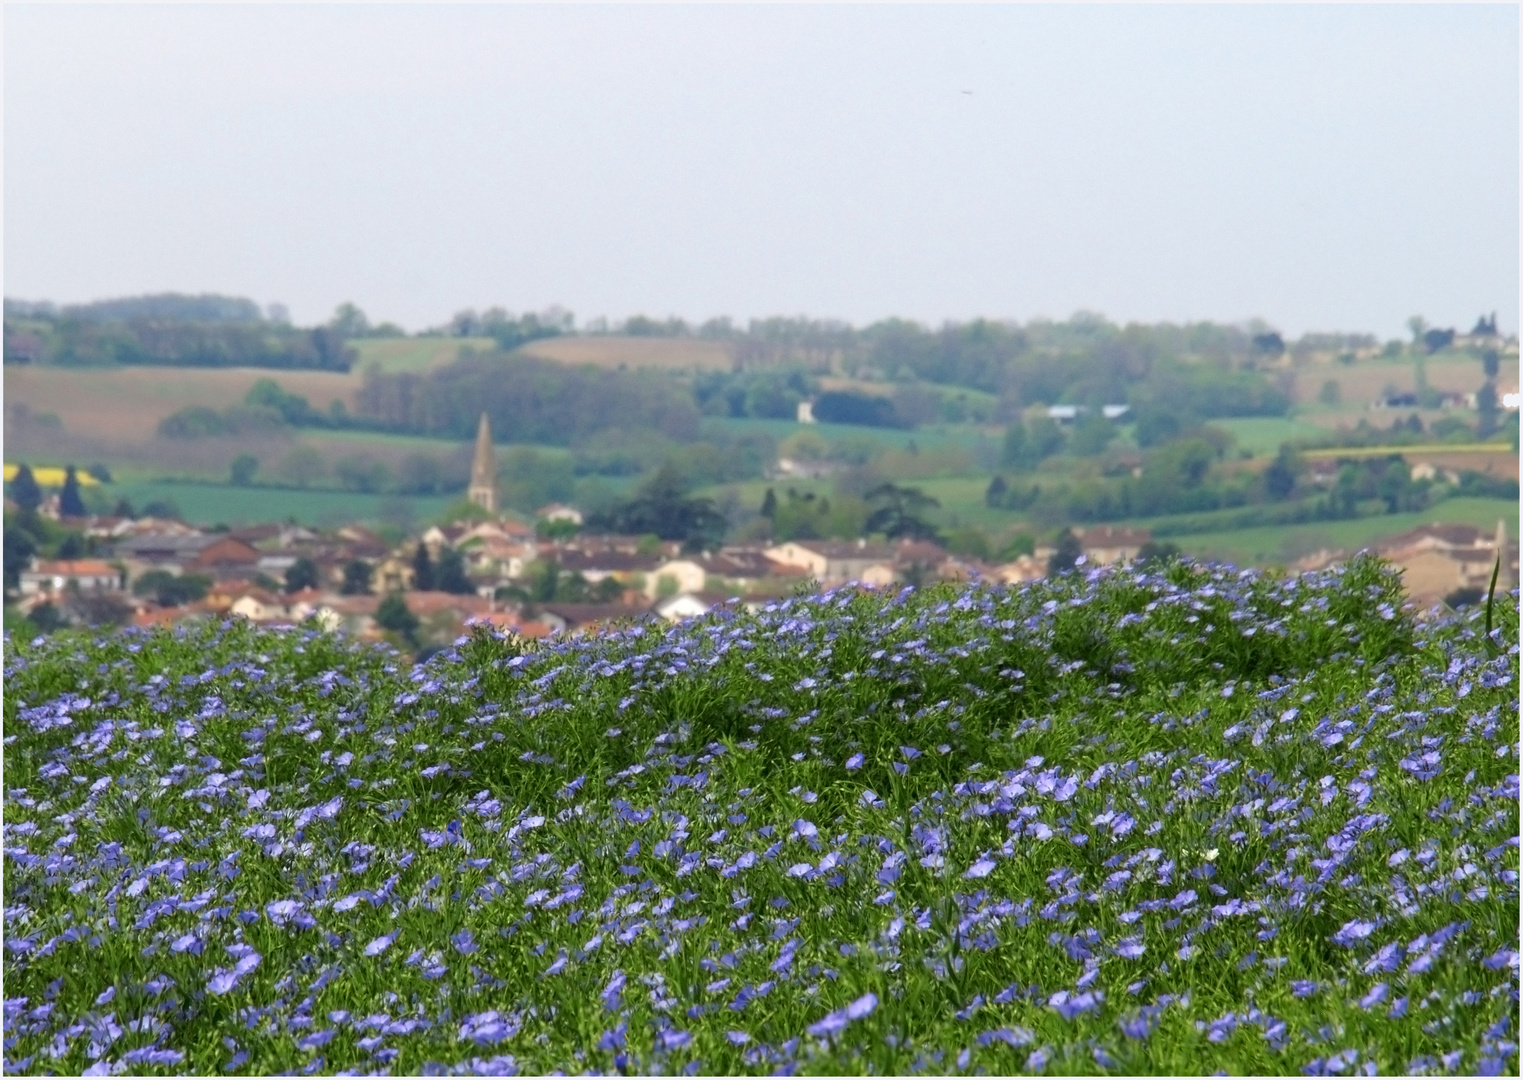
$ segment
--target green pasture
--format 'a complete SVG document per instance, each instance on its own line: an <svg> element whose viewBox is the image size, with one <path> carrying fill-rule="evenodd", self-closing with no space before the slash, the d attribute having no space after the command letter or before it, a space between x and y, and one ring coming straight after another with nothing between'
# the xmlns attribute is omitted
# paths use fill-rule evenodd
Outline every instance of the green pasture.
<svg viewBox="0 0 1523 1080"><path fill-rule="evenodd" d="M415 338L390 338L355 340L349 343L360 354L354 369L361 371L374 362L386 373L407 372L423 372L454 361L466 347L482 351L496 348L495 340L488 338L419 337Z"/></svg>
<svg viewBox="0 0 1523 1080"><path fill-rule="evenodd" d="M1273 456L1278 453L1281 444L1293 440L1326 437L1329 428L1298 415L1291 417L1247 417L1211 420L1209 425L1233 434L1238 449L1246 449L1256 457Z"/></svg>
<svg viewBox="0 0 1523 1080"><path fill-rule="evenodd" d="M1519 517L1519 503L1511 500L1465 497L1444 500L1421 512L1382 515L1345 521L1320 522L1288 526L1270 526L1182 536L1170 539L1186 553L1199 558L1232 562L1242 565L1282 564L1324 548L1349 552L1427 523L1463 524L1485 529L1493 529L1498 519L1509 522L1509 531L1515 531ZM1145 520L1131 523L1146 528Z"/></svg>
<svg viewBox="0 0 1523 1080"><path fill-rule="evenodd" d="M233 526L293 519L304 525L330 527L350 522L378 522L385 519L389 507L409 506L413 520L423 522L435 517L462 498L458 492L447 496L392 496L330 490L263 487L235 487L223 484L145 480L114 484L106 488L112 500L125 497L138 509L156 500L171 500L179 509L187 522L200 525L225 524Z"/></svg>

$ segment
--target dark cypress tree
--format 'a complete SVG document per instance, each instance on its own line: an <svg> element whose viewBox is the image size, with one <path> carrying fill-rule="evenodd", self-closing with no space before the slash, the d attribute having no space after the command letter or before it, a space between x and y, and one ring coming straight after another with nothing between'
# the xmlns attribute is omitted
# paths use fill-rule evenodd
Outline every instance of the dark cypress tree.
<svg viewBox="0 0 1523 1080"><path fill-rule="evenodd" d="M1065 528L1059 535L1055 549L1049 560L1048 573L1053 576L1073 570L1082 551L1079 539L1069 528Z"/></svg>
<svg viewBox="0 0 1523 1080"><path fill-rule="evenodd" d="M343 571L344 578L341 590L342 595L369 595L371 591L372 566L364 559L356 558L346 564Z"/></svg>
<svg viewBox="0 0 1523 1080"><path fill-rule="evenodd" d="M460 552L450 547L445 547L441 552L435 576L436 586L440 591L460 595L467 595L475 592L475 586L466 575L463 558Z"/></svg>
<svg viewBox="0 0 1523 1080"><path fill-rule="evenodd" d="M426 544L419 540L413 559L413 568L414 574L413 589L423 591L432 591L435 587L435 576L433 563L430 557Z"/></svg>
<svg viewBox="0 0 1523 1080"><path fill-rule="evenodd" d="M778 504L774 489L768 488L765 494L760 510L760 515L770 520L775 520Z"/></svg>
<svg viewBox="0 0 1523 1080"><path fill-rule="evenodd" d="M64 517L83 517L88 514L80 494L79 483L75 467L71 464L66 467L65 479L60 498L59 514Z"/></svg>
<svg viewBox="0 0 1523 1080"><path fill-rule="evenodd" d="M42 493L28 464L21 464L15 477L11 482L11 497L23 511L34 512L41 505Z"/></svg>
<svg viewBox="0 0 1523 1080"><path fill-rule="evenodd" d="M287 570L285 576L285 592L292 593L308 588L314 588L319 584L320 578L319 568L309 557L298 557Z"/></svg>
<svg viewBox="0 0 1523 1080"><path fill-rule="evenodd" d="M999 508L1003 506L1003 501L1008 489L1004 476L996 475L991 481L986 490L985 497L986 505L991 508Z"/></svg>
<svg viewBox="0 0 1523 1080"><path fill-rule="evenodd" d="M410 612L401 594L392 592L382 600L378 607L375 617L376 623L384 629L394 631L416 647L416 635L420 622L416 615Z"/></svg>

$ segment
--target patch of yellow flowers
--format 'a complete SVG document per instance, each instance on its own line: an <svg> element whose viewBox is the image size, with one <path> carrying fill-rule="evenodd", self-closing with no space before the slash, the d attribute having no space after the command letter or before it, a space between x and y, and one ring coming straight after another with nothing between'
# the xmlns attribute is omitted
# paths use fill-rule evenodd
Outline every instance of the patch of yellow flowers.
<svg viewBox="0 0 1523 1080"><path fill-rule="evenodd" d="M62 487L65 479L65 468L55 466L33 466L32 475L40 487ZM83 470L75 470L80 486L98 485L100 481ZM6 482L14 480L19 471L19 465L7 463L3 465L3 477Z"/></svg>

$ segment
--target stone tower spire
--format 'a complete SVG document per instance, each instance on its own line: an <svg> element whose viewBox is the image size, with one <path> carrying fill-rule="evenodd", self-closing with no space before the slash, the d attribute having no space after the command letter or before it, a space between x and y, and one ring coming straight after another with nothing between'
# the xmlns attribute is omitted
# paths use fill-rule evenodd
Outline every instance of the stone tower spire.
<svg viewBox="0 0 1523 1080"><path fill-rule="evenodd" d="M470 480L467 495L468 500L493 514L497 513L496 460L493 448L491 428L487 414L483 412L480 417Z"/></svg>

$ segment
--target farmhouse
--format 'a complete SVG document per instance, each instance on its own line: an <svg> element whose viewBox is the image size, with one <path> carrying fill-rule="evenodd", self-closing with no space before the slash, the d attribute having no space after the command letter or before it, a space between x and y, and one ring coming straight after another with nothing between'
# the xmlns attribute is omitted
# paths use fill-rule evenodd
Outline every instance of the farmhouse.
<svg viewBox="0 0 1523 1080"><path fill-rule="evenodd" d="M885 578L885 567L888 581L892 581L897 552L893 547L879 544L869 544L864 538L856 541L823 541L811 540L791 541L766 549L764 553L767 558L784 566L800 569L825 585L838 585L854 580L867 582L869 571L875 579Z"/></svg>
<svg viewBox="0 0 1523 1080"><path fill-rule="evenodd" d="M1505 523L1499 519L1495 531L1489 535L1483 530L1460 524L1433 524L1422 526L1391 538L1375 546L1373 550L1400 570L1406 592L1412 599L1422 603L1436 602L1458 590L1467 589L1485 591L1499 550L1504 554L1498 582L1498 590L1510 588L1518 575L1518 544L1508 541Z"/></svg>
<svg viewBox="0 0 1523 1080"><path fill-rule="evenodd" d="M60 592L72 584L83 590L118 591L123 588L123 571L102 560L34 560L33 566L20 574L19 589L23 597Z"/></svg>
<svg viewBox="0 0 1523 1080"><path fill-rule="evenodd" d="M1081 549L1090 563L1113 564L1135 560L1138 556L1142 546L1149 542L1151 535L1147 530L1141 530L1103 525L1090 528L1074 530L1080 542Z"/></svg>

